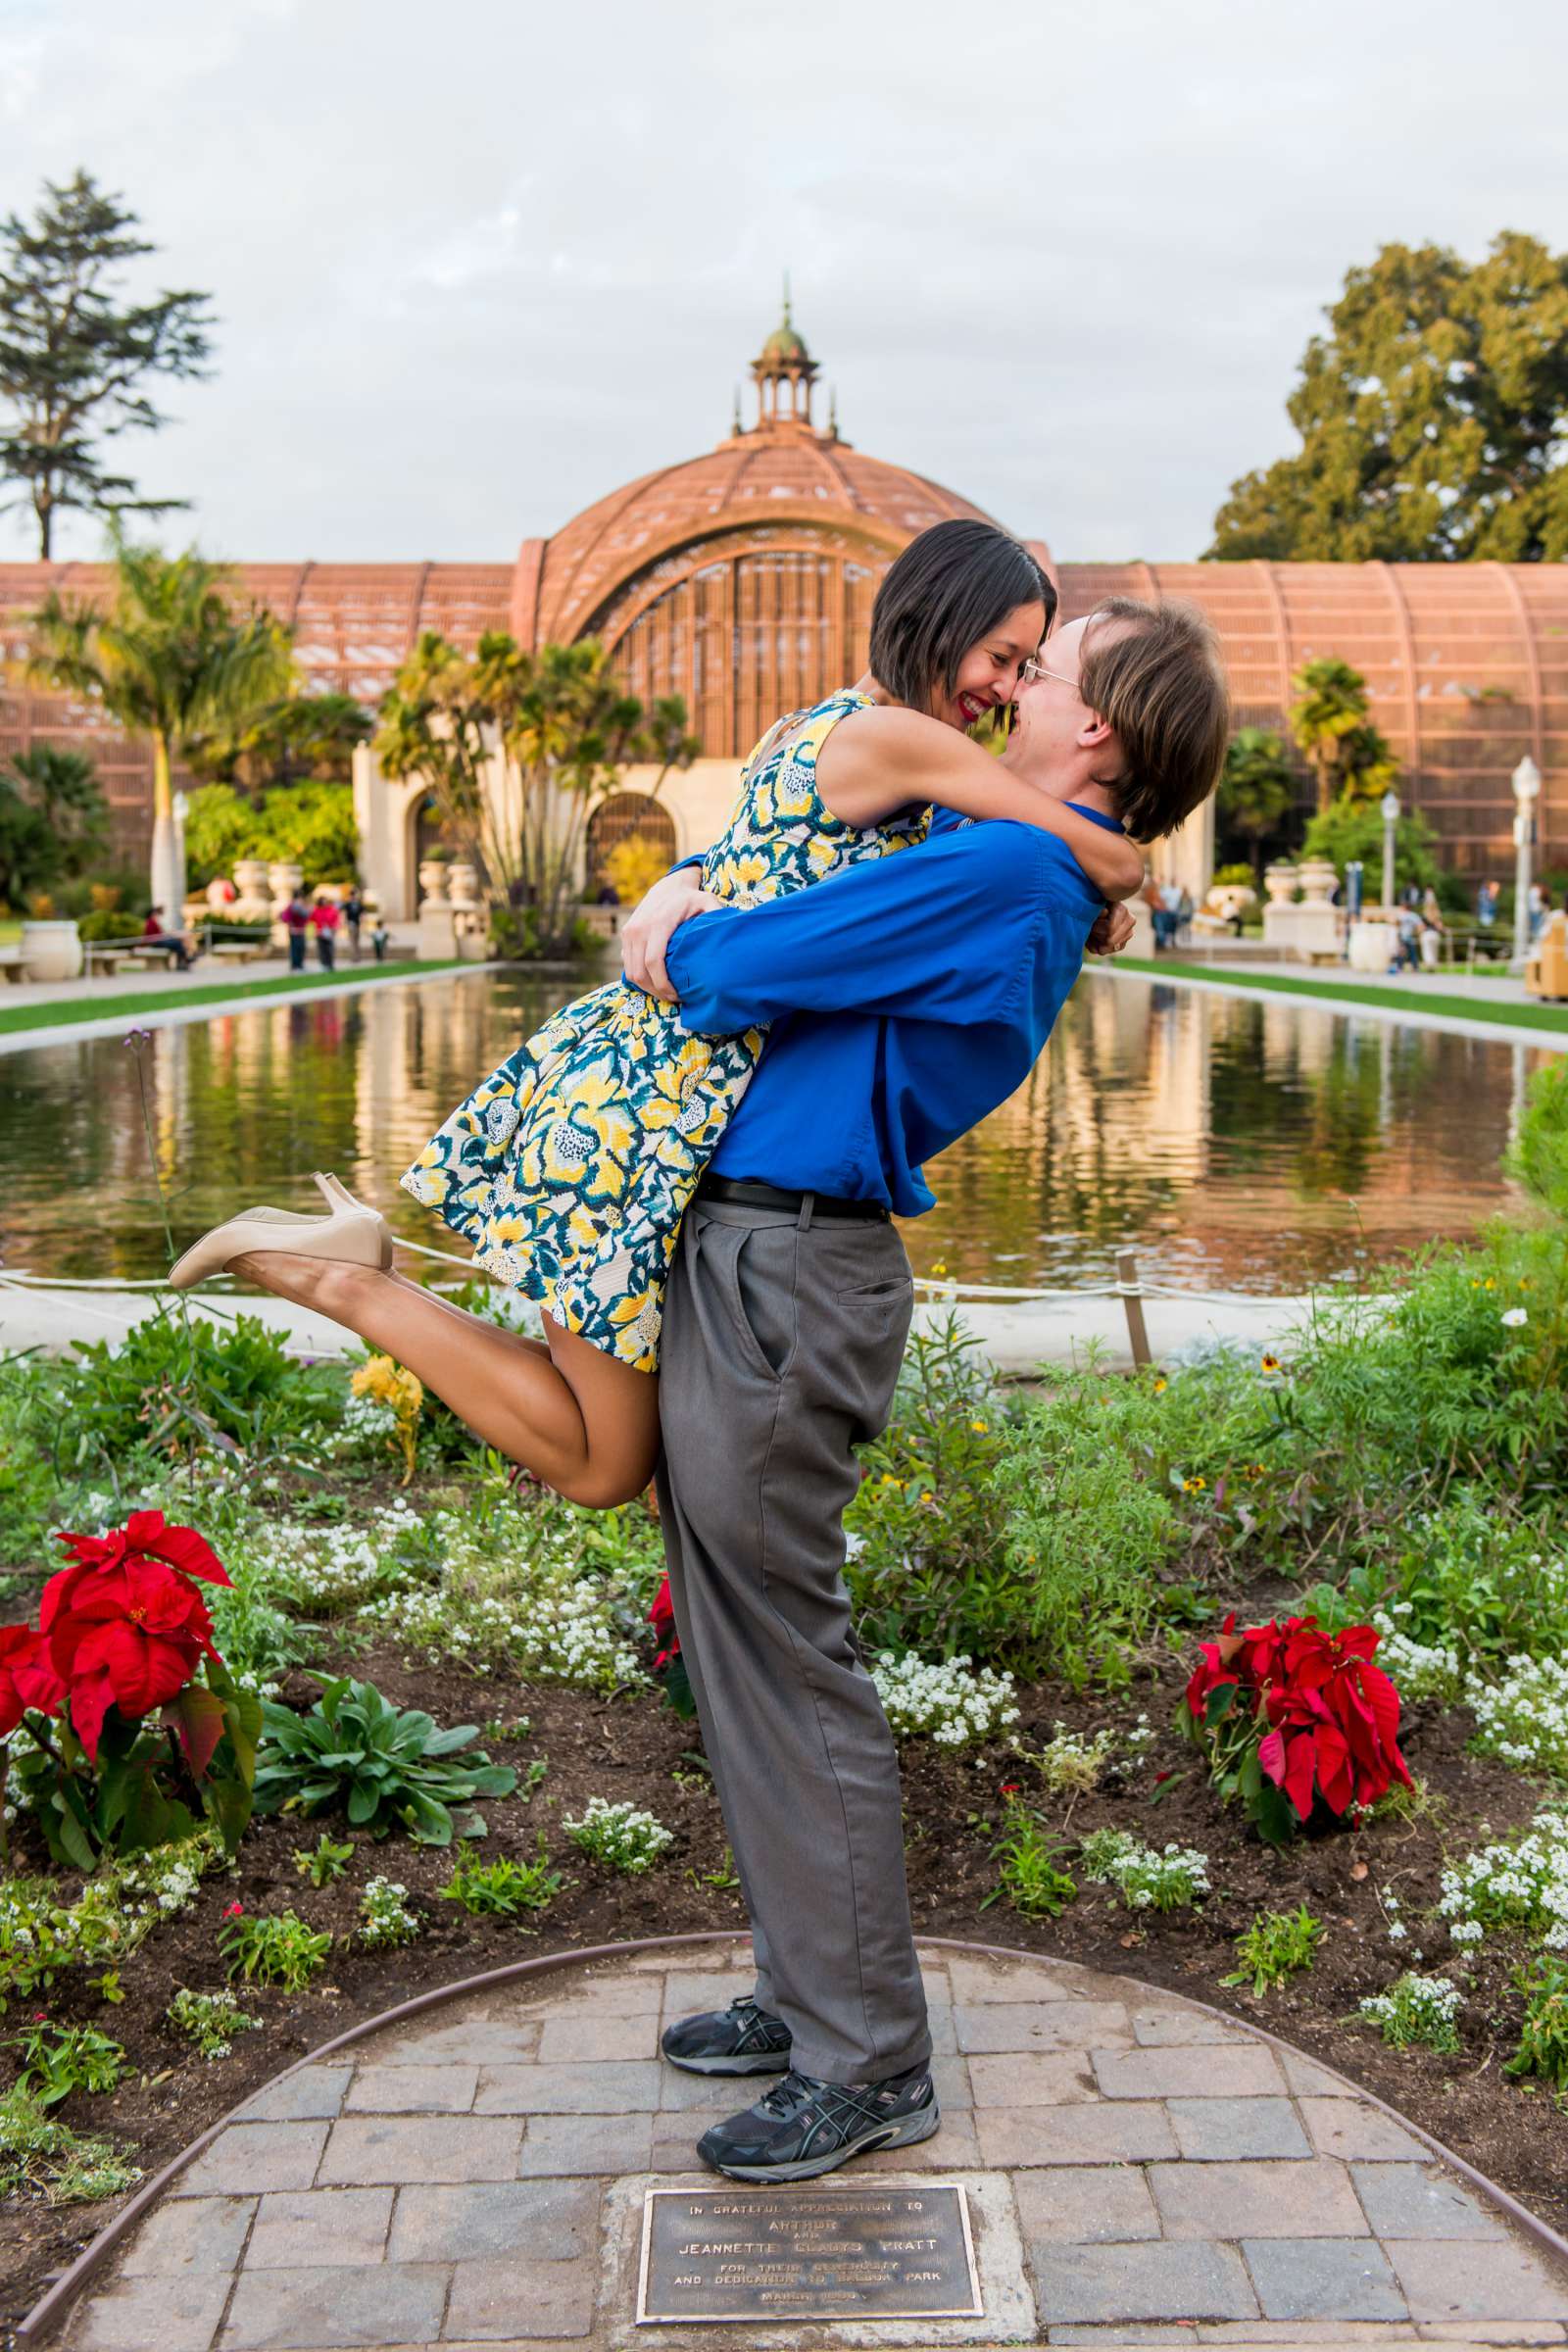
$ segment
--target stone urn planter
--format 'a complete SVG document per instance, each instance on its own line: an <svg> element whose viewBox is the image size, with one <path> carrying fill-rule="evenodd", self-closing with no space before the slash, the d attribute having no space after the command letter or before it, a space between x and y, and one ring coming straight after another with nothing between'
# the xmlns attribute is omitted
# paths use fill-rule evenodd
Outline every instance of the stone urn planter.
<svg viewBox="0 0 1568 2352"><path fill-rule="evenodd" d="M273 911L278 913L304 882L304 869L300 863L287 860L270 862L266 868L267 882L270 895Z"/></svg>
<svg viewBox="0 0 1568 2352"><path fill-rule="evenodd" d="M477 868L470 862L460 860L452 863L447 870L451 904L455 909L474 909L479 904Z"/></svg>
<svg viewBox="0 0 1568 2352"><path fill-rule="evenodd" d="M1297 867L1293 861L1277 860L1265 869L1263 879L1269 905L1274 906L1289 904L1293 901L1298 878Z"/></svg>
<svg viewBox="0 0 1568 2352"><path fill-rule="evenodd" d="M270 885L268 860L260 858L244 858L234 861L233 876L236 896L232 904L232 911L242 919L255 919L272 913L273 894Z"/></svg>
<svg viewBox="0 0 1568 2352"><path fill-rule="evenodd" d="M1316 906L1328 904L1339 882L1338 871L1332 861L1325 859L1303 859L1297 868L1297 878L1307 904Z"/></svg>
<svg viewBox="0 0 1568 2352"><path fill-rule="evenodd" d="M1257 902L1255 890L1249 884L1212 885L1207 893L1206 906L1211 911L1227 920L1255 906Z"/></svg>
<svg viewBox="0 0 1568 2352"><path fill-rule="evenodd" d="M74 919L30 919L22 923L20 949L24 976L30 981L53 982L74 979L82 973L84 958L77 924Z"/></svg>
<svg viewBox="0 0 1568 2352"><path fill-rule="evenodd" d="M442 906L450 905L448 889L450 868L445 859L427 858L418 862L417 875L422 904L426 902Z"/></svg>

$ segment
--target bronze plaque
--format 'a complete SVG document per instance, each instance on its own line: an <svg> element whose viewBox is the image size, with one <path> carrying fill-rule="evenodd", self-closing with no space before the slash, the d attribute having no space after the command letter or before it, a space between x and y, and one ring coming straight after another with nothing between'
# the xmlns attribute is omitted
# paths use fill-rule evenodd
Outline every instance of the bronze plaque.
<svg viewBox="0 0 1568 2352"><path fill-rule="evenodd" d="M938 2182L913 2187L865 2183L836 2187L809 2183L766 2189L649 2190L646 2195L637 2316L640 2324L907 2317L935 2318L983 2316L965 2196L962 2184Z"/></svg>

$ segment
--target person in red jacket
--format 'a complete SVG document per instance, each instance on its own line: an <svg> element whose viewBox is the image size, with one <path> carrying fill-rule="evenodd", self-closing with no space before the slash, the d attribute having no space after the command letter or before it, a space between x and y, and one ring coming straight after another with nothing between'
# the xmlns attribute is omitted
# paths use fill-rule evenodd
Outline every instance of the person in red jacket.
<svg viewBox="0 0 1568 2352"><path fill-rule="evenodd" d="M340 918L339 906L324 894L318 894L310 913L309 920L315 930L318 958L321 969L329 971L334 969L335 935Z"/></svg>

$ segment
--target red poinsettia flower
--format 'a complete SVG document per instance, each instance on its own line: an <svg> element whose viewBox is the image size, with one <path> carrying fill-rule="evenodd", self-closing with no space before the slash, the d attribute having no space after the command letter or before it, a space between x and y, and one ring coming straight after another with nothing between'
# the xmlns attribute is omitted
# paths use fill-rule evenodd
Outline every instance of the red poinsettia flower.
<svg viewBox="0 0 1568 2352"><path fill-rule="evenodd" d="M9 1735L17 1726L25 1710L32 1709L51 1715L57 1714L65 1694L65 1686L52 1667L42 1633L24 1626L0 1627L0 1739Z"/></svg>
<svg viewBox="0 0 1568 2352"><path fill-rule="evenodd" d="M656 1655L654 1665L656 1672L671 1663L679 1654L680 1647L678 1636L675 1632L673 1606L667 1573L648 1613L648 1622L653 1626L656 1635L664 1644Z"/></svg>
<svg viewBox="0 0 1568 2352"><path fill-rule="evenodd" d="M1206 1694L1221 1682L1235 1682L1248 1695L1250 1714L1263 1730L1256 1753L1262 1770L1286 1793L1298 1818L1305 1821L1319 1799L1336 1816L1377 1802L1396 1780L1408 1787L1410 1777L1396 1740L1401 1702L1391 1679L1372 1662L1380 1637L1371 1626L1353 1626L1332 1634L1308 1617L1275 1621L1234 1636L1230 1619L1219 1642L1202 1645L1203 1659L1188 1685L1188 1705L1195 1723L1201 1725Z"/></svg>
<svg viewBox="0 0 1568 2352"><path fill-rule="evenodd" d="M48 1582L40 1602L40 1629L47 1639L49 1661L68 1689L72 1726L95 1763L103 1721L112 1704L129 1721L173 1698L191 1679L204 1654L221 1663L213 1645L211 1616L191 1577L227 1585L230 1581L206 1541L191 1528L166 1526L161 1511L133 1513L125 1527L99 1539L66 1534L59 1539L75 1560Z"/></svg>

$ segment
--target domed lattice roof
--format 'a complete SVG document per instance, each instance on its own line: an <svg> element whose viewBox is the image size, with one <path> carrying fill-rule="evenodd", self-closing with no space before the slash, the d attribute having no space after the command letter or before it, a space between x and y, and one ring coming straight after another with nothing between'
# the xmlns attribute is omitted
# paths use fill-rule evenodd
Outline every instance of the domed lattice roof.
<svg viewBox="0 0 1568 2352"><path fill-rule="evenodd" d="M884 559L931 524L950 517L982 515L983 511L949 489L906 468L885 463L806 425L781 420L733 437L712 452L643 476L585 509L550 540L543 552L535 623L538 640L566 641L583 631L616 587L647 565L699 540L791 525L828 527L874 542Z"/></svg>

